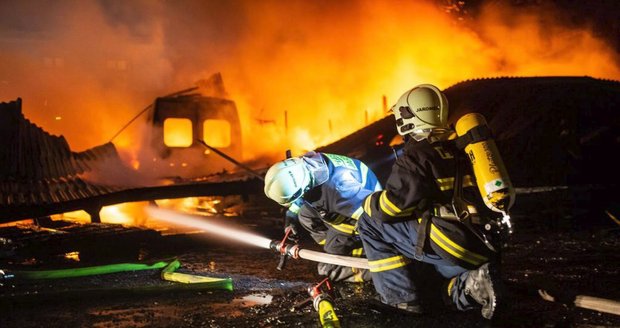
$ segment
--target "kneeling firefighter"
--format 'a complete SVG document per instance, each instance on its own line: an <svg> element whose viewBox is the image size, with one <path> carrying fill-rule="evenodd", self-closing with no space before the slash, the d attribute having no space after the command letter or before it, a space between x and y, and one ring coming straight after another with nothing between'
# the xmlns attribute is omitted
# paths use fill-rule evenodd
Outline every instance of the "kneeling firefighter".
<svg viewBox="0 0 620 328"><path fill-rule="evenodd" d="M514 192L489 131L479 113L466 115L456 124L460 137L447 124L448 102L444 94L435 86L424 83L406 92L392 108L398 132L406 139L403 153L396 161L383 191L372 193L364 202L364 213L359 221L358 226L367 256L374 285L383 303L414 312L423 311L414 279L413 265L418 261L429 264L439 276L438 285L444 304L459 310L480 309L483 317L489 319L493 316L501 291L497 267L499 231L506 230L501 223L509 218L507 213L514 200ZM484 165L488 168L472 168L472 161L477 161L474 165ZM476 184L483 184L479 191Z"/></svg>
<svg viewBox="0 0 620 328"><path fill-rule="evenodd" d="M309 232L314 241L323 246L325 252L332 254L359 257L365 256L356 227L359 216L363 213L362 202L370 193L380 190L381 186L373 172L361 161L340 155L311 151L302 156L289 158L273 165L266 174L264 191L268 197L287 208L285 220L285 232L290 231L295 235L299 224ZM333 281L361 282L371 280L369 270L319 263L318 268L319 274L327 276Z"/></svg>

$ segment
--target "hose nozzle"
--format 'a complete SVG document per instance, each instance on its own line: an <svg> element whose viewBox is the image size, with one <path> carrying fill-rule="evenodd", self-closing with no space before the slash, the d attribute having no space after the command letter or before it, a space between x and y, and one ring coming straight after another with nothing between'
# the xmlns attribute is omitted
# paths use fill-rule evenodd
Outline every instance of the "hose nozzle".
<svg viewBox="0 0 620 328"><path fill-rule="evenodd" d="M287 240L290 233L288 229L284 237L281 241L272 240L269 247L276 252L280 253L280 257L278 265L277 270L281 271L285 267L288 257L298 258L298 253L299 247L295 244L291 245L286 243L286 239Z"/></svg>

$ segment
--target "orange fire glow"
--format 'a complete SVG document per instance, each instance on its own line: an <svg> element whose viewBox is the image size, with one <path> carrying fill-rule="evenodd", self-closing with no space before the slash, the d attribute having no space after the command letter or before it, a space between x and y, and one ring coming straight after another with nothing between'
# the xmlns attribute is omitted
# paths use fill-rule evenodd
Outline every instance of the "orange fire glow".
<svg viewBox="0 0 620 328"><path fill-rule="evenodd" d="M284 149L291 148L297 153L329 143L385 116L381 100L384 94L391 105L403 91L418 83L432 83L444 88L466 79L506 76L588 75L599 78L620 79L617 52L586 27L566 27L547 8L519 9L493 1L470 20L457 20L436 4L440 1L238 1L229 3L218 1L148 2L117 2L81 1L66 3L48 13L39 30L47 32L33 35L30 39L0 38L3 48L0 59L4 64L0 69L0 99L4 101L22 97L26 116L52 133L65 136L75 151L102 144L156 97L191 86L194 82L216 72L221 72L228 91L241 113L245 161L268 154L281 159ZM113 141L117 147L130 152L141 145L140 135L146 122L145 116Z"/></svg>
<svg viewBox="0 0 620 328"><path fill-rule="evenodd" d="M222 148L230 146L231 142L231 130L230 123L225 120L220 120L210 119L204 121L203 126L203 140L209 145L216 148Z"/></svg>
<svg viewBox="0 0 620 328"><path fill-rule="evenodd" d="M103 207L100 212L101 220L102 223L107 223L120 224L134 226L147 226L147 217L143 209L148 205L148 202L137 202L135 203L126 203ZM52 220L68 220L78 222L86 223L90 222L90 215L84 211L75 211L52 216Z"/></svg>
<svg viewBox="0 0 620 328"><path fill-rule="evenodd" d="M197 232L196 229L188 229L181 226L174 226L166 222L160 221L149 216L145 210L149 204L148 202L134 202L102 207L100 213L101 223L120 224L127 226L134 226L147 228L159 231L166 234ZM154 201L159 207L196 215L209 216L219 215L222 216L234 216L240 214L233 212L229 209L224 210L221 206L223 205L221 199L217 197L186 197L188 198L170 199L163 199ZM64 220L82 223L91 223L90 215L84 211L75 211L51 216L52 220ZM19 221L26 225L32 222L26 221ZM14 221L11 225L16 225Z"/></svg>
<svg viewBox="0 0 620 328"><path fill-rule="evenodd" d="M190 146L193 142L192 122L190 119L182 118L169 118L164 121L163 128L164 140L164 144L169 147L186 147Z"/></svg>
<svg viewBox="0 0 620 328"><path fill-rule="evenodd" d="M207 1L90 1L60 2L38 13L28 1L5 2L0 5L3 12L19 12L29 27L22 30L0 31L0 102L22 97L26 117L52 134L65 136L74 152L103 144L157 97L187 88L215 72L221 72L228 92L240 111L244 150L243 161L266 157L271 162L283 158L285 149L293 149L293 155L325 145L387 115L382 100L385 95L389 106L406 90L419 83L432 83L443 89L466 79L508 76L585 76L620 80L619 56L615 49L588 27L567 26L546 7L517 8L494 0L469 19L459 20L437 5L440 1ZM143 136L149 132L148 111L113 141L128 164L136 170L142 166L136 154L139 148L149 147ZM144 213L146 202L107 206L101 210L102 222L161 228ZM160 206L209 215L221 211L217 199L158 200ZM237 141L230 138L230 126L212 121L203 125L205 131L218 132L202 135L208 144L223 147ZM181 134L171 133L165 143L170 146L187 146L193 136L180 122ZM81 211L58 215L53 218L90 222L88 214ZM168 130L178 132L179 127L171 121ZM176 168L187 167L187 162L179 162Z"/></svg>

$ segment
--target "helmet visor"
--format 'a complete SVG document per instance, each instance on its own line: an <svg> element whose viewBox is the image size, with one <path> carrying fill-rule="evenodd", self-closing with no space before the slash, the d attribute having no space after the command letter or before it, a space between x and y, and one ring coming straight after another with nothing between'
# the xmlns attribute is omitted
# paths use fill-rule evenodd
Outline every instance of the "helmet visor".
<svg viewBox="0 0 620 328"><path fill-rule="evenodd" d="M400 116L405 119L409 119L414 117L415 115L409 106L400 106L399 109Z"/></svg>
<svg viewBox="0 0 620 328"><path fill-rule="evenodd" d="M290 197L289 202L281 204L282 205L286 207L289 207L296 201L301 197L303 196L303 195L307 190L307 188L303 188L305 189L300 189L298 190Z"/></svg>
<svg viewBox="0 0 620 328"><path fill-rule="evenodd" d="M402 119L410 119L414 117L415 117L420 121L426 124L430 125L434 125L433 123L423 119L418 115L417 116L411 108L412 107L407 106L403 106L399 107L399 113Z"/></svg>

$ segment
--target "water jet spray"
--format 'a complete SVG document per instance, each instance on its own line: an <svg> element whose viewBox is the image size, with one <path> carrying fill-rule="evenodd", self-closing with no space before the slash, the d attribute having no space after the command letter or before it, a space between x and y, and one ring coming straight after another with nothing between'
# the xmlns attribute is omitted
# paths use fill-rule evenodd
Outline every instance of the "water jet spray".
<svg viewBox="0 0 620 328"><path fill-rule="evenodd" d="M229 227L225 227L219 224L209 222L198 216L182 213L172 210L158 208L154 206L148 206L146 209L147 214L151 217L174 224L197 228L216 235L258 247L272 250L282 255L285 255L295 259L301 258L317 262L364 269L369 269L369 267L367 259L330 254L304 249L296 244L288 244L283 240L273 240L260 236Z"/></svg>

